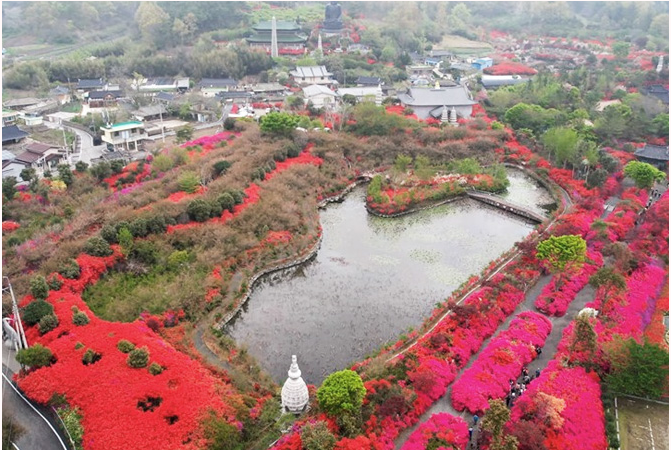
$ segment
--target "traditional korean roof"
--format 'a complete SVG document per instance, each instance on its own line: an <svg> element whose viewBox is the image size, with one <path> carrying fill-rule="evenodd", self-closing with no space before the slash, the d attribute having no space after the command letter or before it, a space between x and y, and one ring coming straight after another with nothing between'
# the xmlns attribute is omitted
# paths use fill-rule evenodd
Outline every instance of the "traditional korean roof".
<svg viewBox="0 0 671 450"><path fill-rule="evenodd" d="M4 127L2 129L2 143L9 141L24 138L30 134L20 129L15 125Z"/></svg>
<svg viewBox="0 0 671 450"><path fill-rule="evenodd" d="M160 92L156 94L155 98L161 100L168 102L170 102L174 100L176 96L176 95L171 93L165 92Z"/></svg>
<svg viewBox="0 0 671 450"><path fill-rule="evenodd" d="M237 86L237 81L231 78L213 79L215 78L204 78L196 85L201 88L220 88L233 87Z"/></svg>
<svg viewBox="0 0 671 450"><path fill-rule="evenodd" d="M67 87L61 86L59 85L49 91L49 95L64 95L69 93L70 91Z"/></svg>
<svg viewBox="0 0 671 450"><path fill-rule="evenodd" d="M465 87L460 86L446 87L438 89L414 88L410 88L404 93L399 94L398 97L404 105L413 106L448 106L473 105L478 104L470 98Z"/></svg>
<svg viewBox="0 0 671 450"><path fill-rule="evenodd" d="M121 91L116 90L114 91L93 91L89 92L88 98L91 99L104 99L109 96L111 96L115 98L121 98L123 95Z"/></svg>
<svg viewBox="0 0 671 450"><path fill-rule="evenodd" d="M15 161L22 162L27 164L31 164L42 158L44 155L31 152L27 151L25 151L16 157Z"/></svg>
<svg viewBox="0 0 671 450"><path fill-rule="evenodd" d="M278 32L286 31L284 32L293 31L300 31L300 26L296 22L292 21L288 21L276 20L276 28ZM272 21L263 21L253 26L254 30L261 32L265 31L270 32L272 29Z"/></svg>
<svg viewBox="0 0 671 450"><path fill-rule="evenodd" d="M304 43L307 41L307 37L302 35L294 34L278 34L277 37L278 44L293 44ZM271 43L271 34L263 34L259 33L251 36L246 39L248 43Z"/></svg>
<svg viewBox="0 0 671 450"><path fill-rule="evenodd" d="M104 82L102 78L98 78L100 79L79 79L76 87L79 89L90 89L99 88L103 87L105 83Z"/></svg>
<svg viewBox="0 0 671 450"><path fill-rule="evenodd" d="M223 91L216 94L215 97L217 97L223 100L231 99L246 98L251 98L253 93L241 91L233 91L225 92L227 91Z"/></svg>
<svg viewBox="0 0 671 450"><path fill-rule="evenodd" d="M635 151L635 156L650 159L664 161L669 161L669 146L661 146L646 144L645 146Z"/></svg>
<svg viewBox="0 0 671 450"><path fill-rule="evenodd" d="M375 77L359 76L357 80L356 79L356 84L375 86L380 85L378 84L383 84L381 78L379 77Z"/></svg>
<svg viewBox="0 0 671 450"><path fill-rule="evenodd" d="M647 92L648 94L657 98L664 104L669 104L669 89L662 85L652 85L648 87Z"/></svg>

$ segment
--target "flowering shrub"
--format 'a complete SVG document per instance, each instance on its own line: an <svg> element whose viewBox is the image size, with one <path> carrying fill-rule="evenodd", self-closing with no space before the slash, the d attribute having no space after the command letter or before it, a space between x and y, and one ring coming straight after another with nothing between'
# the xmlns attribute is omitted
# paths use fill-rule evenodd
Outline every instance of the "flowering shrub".
<svg viewBox="0 0 671 450"><path fill-rule="evenodd" d="M424 450L431 442L433 448L444 448L465 449L468 442L468 425L462 418L453 416L446 413L439 413L433 415L414 432L413 432L400 450Z"/></svg>
<svg viewBox="0 0 671 450"><path fill-rule="evenodd" d="M534 69L520 63L510 62L503 62L484 69L483 68L483 73L490 75L534 75L538 72Z"/></svg>
<svg viewBox="0 0 671 450"><path fill-rule="evenodd" d="M28 340L49 347L57 362L19 377L18 384L30 398L41 403L47 403L55 393L64 394L71 407L80 408L84 428L83 447L91 450L102 449L108 450L133 448L140 449L188 449L203 448L205 439L200 431L200 422L210 411L234 424L236 411L231 405L241 401L233 388L228 384L216 378L198 362L177 351L154 333L141 321L130 323L110 323L94 317L79 295L85 285L96 280L105 269L119 256L118 247L114 246L115 254L104 259L81 254L77 260L82 271L79 280L63 280L63 288L59 291L51 291L47 299L60 319L56 328L40 337L35 332L35 327L27 329ZM153 362L165 369L156 376L146 370L139 371L126 366L127 355L116 349L120 338L147 348ZM90 316L90 324L79 327L68 320L74 307ZM150 409L138 407L149 398L162 399ZM89 348L89 365L82 362L82 354L76 348Z"/></svg>
<svg viewBox="0 0 671 450"><path fill-rule="evenodd" d="M20 226L21 225L16 222L10 221L3 221L2 224L2 232L5 233L11 232L19 228Z"/></svg>
<svg viewBox="0 0 671 450"><path fill-rule="evenodd" d="M532 312L522 312L511 323L508 329L498 334L483 351L475 362L452 386L452 398L453 406L459 411L467 409L472 413L481 413L488 409L488 400L505 397L509 389L509 379L517 379L523 367L535 359L537 355L534 346L543 346L552 328L550 321L542 315Z"/></svg>
<svg viewBox="0 0 671 450"><path fill-rule="evenodd" d="M571 271L566 271L556 275L552 279L543 289L535 301L535 306L541 311L547 314L559 317L564 315L577 293L585 287L588 282L590 277L602 266L603 262L602 255L592 249L588 249L587 254L587 260L580 269Z"/></svg>
<svg viewBox="0 0 671 450"><path fill-rule="evenodd" d="M594 372L587 372L581 367L565 368L556 360L552 360L537 379L532 382L526 392L514 405L511 411L511 419L507 426L510 432L522 422L529 422L545 436L544 443L548 450L602 450L607 448L604 412L600 397L601 393L599 376Z"/></svg>

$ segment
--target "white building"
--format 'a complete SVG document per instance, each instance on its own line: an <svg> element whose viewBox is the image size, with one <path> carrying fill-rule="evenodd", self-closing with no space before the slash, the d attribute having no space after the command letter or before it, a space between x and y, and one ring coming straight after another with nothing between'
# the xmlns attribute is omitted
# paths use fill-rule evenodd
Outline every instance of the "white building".
<svg viewBox="0 0 671 450"><path fill-rule="evenodd" d="M311 101L315 108L329 107L336 104L339 95L325 86L319 85L310 85L302 89L306 104Z"/></svg>
<svg viewBox="0 0 671 450"><path fill-rule="evenodd" d="M294 79L297 84L304 86L316 84L317 85L326 85L339 84L333 77L333 74L328 71L325 66L297 66L295 70L290 72L290 74Z"/></svg>
<svg viewBox="0 0 671 450"><path fill-rule="evenodd" d="M139 121L132 121L101 127L102 135L101 140L107 143L113 145L115 149L121 148L129 151L134 150L138 151L138 143L144 141L147 137L143 123Z"/></svg>
<svg viewBox="0 0 671 450"><path fill-rule="evenodd" d="M360 87L344 88L340 88L336 91L341 98L347 95L351 95L356 98L358 103L366 101L375 102L376 106L381 106L384 96L382 89L380 85L374 87L370 86Z"/></svg>

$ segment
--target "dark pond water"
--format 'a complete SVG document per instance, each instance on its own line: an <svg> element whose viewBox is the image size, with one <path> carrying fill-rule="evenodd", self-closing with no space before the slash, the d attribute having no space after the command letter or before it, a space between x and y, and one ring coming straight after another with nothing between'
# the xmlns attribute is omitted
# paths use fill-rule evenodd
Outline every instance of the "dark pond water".
<svg viewBox="0 0 671 450"><path fill-rule="evenodd" d="M228 332L253 355L278 383L285 382L292 354L296 354L303 378L307 383L318 385L331 372L345 368L390 341L395 341L407 328L419 326L435 306L471 275L475 274L531 231L534 225L468 199L393 219L371 217L364 208L365 188L361 187L351 193L343 203L331 205L321 213L323 243L316 257L302 266L271 275L257 283L246 306L228 327ZM522 198L527 206L547 203L550 198L522 173L511 173L510 201Z"/></svg>

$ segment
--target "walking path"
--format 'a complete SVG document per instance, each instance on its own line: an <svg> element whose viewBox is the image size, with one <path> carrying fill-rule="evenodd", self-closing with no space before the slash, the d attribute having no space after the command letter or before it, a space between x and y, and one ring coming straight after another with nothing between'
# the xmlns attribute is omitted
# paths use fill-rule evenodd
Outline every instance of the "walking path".
<svg viewBox="0 0 671 450"><path fill-rule="evenodd" d="M12 380L13 376L20 368L14 357L14 351L3 346L2 351L3 362L2 367L2 405L3 415L6 414L24 429L24 433L17 439L10 438L19 449L35 449L66 450L70 448L65 444L68 440L56 424L53 414L44 407L34 405L26 399Z"/></svg>

